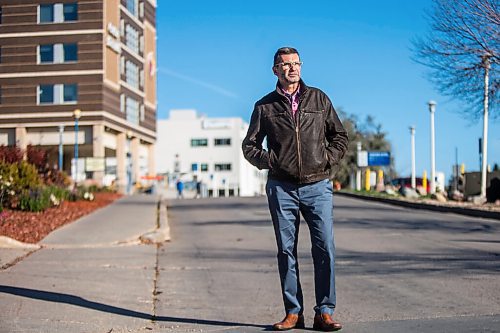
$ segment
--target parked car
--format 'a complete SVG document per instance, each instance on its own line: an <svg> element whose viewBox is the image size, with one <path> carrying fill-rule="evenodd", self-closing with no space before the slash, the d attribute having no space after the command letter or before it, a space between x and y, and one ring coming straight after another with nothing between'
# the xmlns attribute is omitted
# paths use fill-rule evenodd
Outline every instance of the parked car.
<svg viewBox="0 0 500 333"><path fill-rule="evenodd" d="M411 188L411 177L406 177L402 178L398 178L394 179L389 183L392 185L396 187L397 188L406 187ZM416 188L419 190L423 190L423 179L418 177L415 178L416 182ZM427 184L427 188L424 190L428 193L430 189L430 184L428 180Z"/></svg>

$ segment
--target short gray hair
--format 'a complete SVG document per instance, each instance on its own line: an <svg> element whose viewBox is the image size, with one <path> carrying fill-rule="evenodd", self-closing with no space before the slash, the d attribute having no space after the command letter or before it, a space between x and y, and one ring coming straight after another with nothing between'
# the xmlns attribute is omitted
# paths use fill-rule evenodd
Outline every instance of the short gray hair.
<svg viewBox="0 0 500 333"><path fill-rule="evenodd" d="M295 48L291 47L280 47L276 52L274 56L274 65L276 65L280 60L280 56L284 54L295 54L299 55L299 59L300 57L299 53Z"/></svg>

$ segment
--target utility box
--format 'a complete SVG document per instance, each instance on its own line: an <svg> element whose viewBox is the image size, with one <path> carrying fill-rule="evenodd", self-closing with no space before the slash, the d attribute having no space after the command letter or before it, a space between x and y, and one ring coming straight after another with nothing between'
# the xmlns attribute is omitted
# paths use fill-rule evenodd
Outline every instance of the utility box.
<svg viewBox="0 0 500 333"><path fill-rule="evenodd" d="M464 182L464 196L467 197L473 196L480 195L481 191L481 172L469 172L464 174L465 181ZM500 198L500 189L498 185L500 182L500 171L494 171L487 174L487 197L489 202L497 200L493 198Z"/></svg>

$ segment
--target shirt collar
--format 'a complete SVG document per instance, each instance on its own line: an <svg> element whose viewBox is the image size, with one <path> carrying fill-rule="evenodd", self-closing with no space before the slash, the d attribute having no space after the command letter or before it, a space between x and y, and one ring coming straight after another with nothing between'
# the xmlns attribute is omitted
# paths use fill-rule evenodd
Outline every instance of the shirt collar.
<svg viewBox="0 0 500 333"><path fill-rule="evenodd" d="M284 95L289 98L294 99L300 95L301 86L299 85L295 92L291 94L289 93L281 87L282 86L278 84L279 88Z"/></svg>

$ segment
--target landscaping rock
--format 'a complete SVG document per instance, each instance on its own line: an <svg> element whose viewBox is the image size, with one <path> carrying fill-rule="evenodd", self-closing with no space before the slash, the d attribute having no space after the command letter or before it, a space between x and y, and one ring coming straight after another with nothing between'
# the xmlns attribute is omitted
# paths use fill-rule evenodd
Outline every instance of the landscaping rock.
<svg viewBox="0 0 500 333"><path fill-rule="evenodd" d="M402 187L399 191L405 198L414 199L418 198L420 197L416 190L411 188L406 187Z"/></svg>
<svg viewBox="0 0 500 333"><path fill-rule="evenodd" d="M386 188L382 193L384 193L392 196L396 196L398 195L396 191L394 189L390 188Z"/></svg>
<svg viewBox="0 0 500 333"><path fill-rule="evenodd" d="M440 192L437 192L433 194L432 193L431 198L438 201L439 202L447 202L447 200L444 194Z"/></svg>

